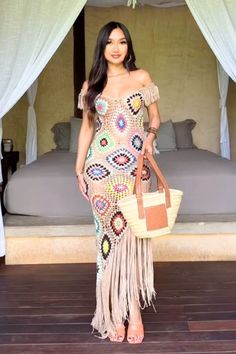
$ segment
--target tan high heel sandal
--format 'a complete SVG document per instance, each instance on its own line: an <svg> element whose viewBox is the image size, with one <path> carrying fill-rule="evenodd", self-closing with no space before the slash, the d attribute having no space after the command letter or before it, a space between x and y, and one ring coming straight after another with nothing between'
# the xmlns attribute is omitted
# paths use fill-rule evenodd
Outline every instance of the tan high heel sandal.
<svg viewBox="0 0 236 354"><path fill-rule="evenodd" d="M144 338L144 327L142 322L138 323L129 323L127 333L127 341L131 344L138 344L142 343L142 342Z"/></svg>
<svg viewBox="0 0 236 354"><path fill-rule="evenodd" d="M123 342L125 337L125 326L122 324L116 326L116 333L114 335L110 335L108 336L110 340L110 341L115 342Z"/></svg>

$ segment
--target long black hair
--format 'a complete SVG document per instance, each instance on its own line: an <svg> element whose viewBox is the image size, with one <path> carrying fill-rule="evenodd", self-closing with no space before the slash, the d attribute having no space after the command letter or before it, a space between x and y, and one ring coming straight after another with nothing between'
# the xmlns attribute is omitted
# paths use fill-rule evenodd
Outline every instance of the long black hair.
<svg viewBox="0 0 236 354"><path fill-rule="evenodd" d="M86 93L85 100L86 104L89 110L89 118L91 121L94 119L95 107L95 100L97 95L101 93L106 85L107 81L107 62L104 55L105 48L111 32L116 28L120 28L123 32L127 42L128 47L127 54L124 60L124 64L125 68L129 71L137 70L135 63L136 57L133 48L131 37L129 32L125 25L119 22L112 21L103 26L99 32L97 39L94 55L92 67L89 74L87 95Z"/></svg>

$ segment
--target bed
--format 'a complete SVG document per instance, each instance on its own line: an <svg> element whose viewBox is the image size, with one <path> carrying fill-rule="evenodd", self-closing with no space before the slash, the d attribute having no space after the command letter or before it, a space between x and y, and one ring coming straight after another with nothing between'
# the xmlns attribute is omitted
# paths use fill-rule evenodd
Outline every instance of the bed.
<svg viewBox="0 0 236 354"><path fill-rule="evenodd" d="M183 190L184 194L178 217L178 221L228 221L236 219L236 190L235 186L236 168L236 163L222 158L210 151L199 149L182 149L175 151L164 151L154 156L166 177L170 187ZM72 152L59 150L46 153L36 161L17 170L12 176L7 185L4 195L4 202L8 213L26 215L46 217L70 217L92 221L92 214L90 205L81 195L77 187L74 169L76 154ZM156 181L152 174L152 190L155 190Z"/></svg>
<svg viewBox="0 0 236 354"><path fill-rule="evenodd" d="M236 221L236 190L235 186L236 176L236 162L225 159L210 151L198 148L194 145L192 131L197 123L192 119L186 119L179 122L168 121L161 123L158 136L154 143L154 156L166 178L170 187L179 189L183 191L183 198L177 220L181 222L217 221ZM56 149L43 155L36 161L19 169L11 176L4 193L4 203L8 214L34 216L38 217L74 220L83 223L93 222L92 211L90 207L90 203L85 200L79 192L74 170L77 146L77 139L81 124L81 119L72 117L69 122L56 123L52 128ZM156 186L155 175L151 175L151 190L155 190Z"/></svg>

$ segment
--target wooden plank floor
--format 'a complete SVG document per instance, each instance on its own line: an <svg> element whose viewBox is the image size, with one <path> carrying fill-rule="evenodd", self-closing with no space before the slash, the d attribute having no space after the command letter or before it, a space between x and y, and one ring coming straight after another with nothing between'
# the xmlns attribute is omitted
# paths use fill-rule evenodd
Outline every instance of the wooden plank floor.
<svg viewBox="0 0 236 354"><path fill-rule="evenodd" d="M145 341L139 345L131 345L127 342L119 343L111 343L108 339L102 340L91 334L90 324L95 304L95 264L87 264L0 266L0 354L7 354L81 354L113 354L137 353L152 354L197 353L236 353L236 262L178 262L166 263L155 263L155 284L158 295L155 304L157 312L150 308L143 311L143 318L146 332Z"/></svg>

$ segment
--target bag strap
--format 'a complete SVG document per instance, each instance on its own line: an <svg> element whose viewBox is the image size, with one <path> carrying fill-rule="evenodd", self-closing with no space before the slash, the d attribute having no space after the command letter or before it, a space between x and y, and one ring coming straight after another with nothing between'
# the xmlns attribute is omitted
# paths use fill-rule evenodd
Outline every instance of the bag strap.
<svg viewBox="0 0 236 354"><path fill-rule="evenodd" d="M147 152L145 152L145 156L146 156L150 164L156 175L159 192L163 192L163 188L165 192L165 198L166 206L168 209L171 205L170 198L170 192L169 187L165 178L158 166L152 155ZM139 218L143 218L145 217L143 204L143 195L141 186L141 182L142 172L144 161L144 156L143 154L139 154L138 159L137 171L135 181L135 190L137 201L138 206Z"/></svg>

